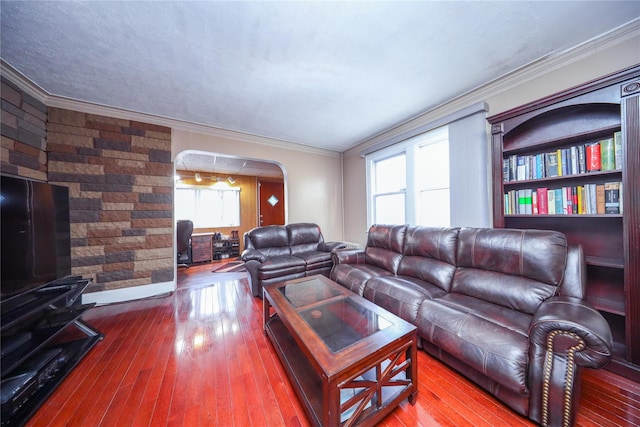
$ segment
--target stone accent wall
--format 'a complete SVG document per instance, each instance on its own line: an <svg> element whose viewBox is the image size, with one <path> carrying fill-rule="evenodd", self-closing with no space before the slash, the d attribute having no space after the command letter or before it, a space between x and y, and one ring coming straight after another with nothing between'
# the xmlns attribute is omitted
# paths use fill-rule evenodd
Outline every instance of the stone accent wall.
<svg viewBox="0 0 640 427"><path fill-rule="evenodd" d="M173 199L173 169L171 161L171 132L169 128L126 120L94 115L57 108L49 108L47 128L48 174L49 182L70 186L72 274L93 277L94 282L86 292L116 289L172 281L174 272L172 207Z"/></svg>
<svg viewBox="0 0 640 427"><path fill-rule="evenodd" d="M47 180L46 133L47 108L43 103L25 93L7 79L2 76L1 81L1 157L0 170L4 173L45 181Z"/></svg>

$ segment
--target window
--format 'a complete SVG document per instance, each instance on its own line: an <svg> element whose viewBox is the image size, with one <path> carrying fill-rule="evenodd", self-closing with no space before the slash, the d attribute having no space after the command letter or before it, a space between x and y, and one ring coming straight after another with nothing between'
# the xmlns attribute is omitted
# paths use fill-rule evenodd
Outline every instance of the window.
<svg viewBox="0 0 640 427"><path fill-rule="evenodd" d="M405 154L401 154L374 162L373 199L373 206L374 214L377 223L383 223L387 224L398 223L403 223L405 219L405 209L406 175L405 169L406 163Z"/></svg>
<svg viewBox="0 0 640 427"><path fill-rule="evenodd" d="M449 151L448 132L439 132L432 135L423 144L416 147L415 156L416 218L416 224L434 226L441 226L446 227L450 225L450 195L449 162Z"/></svg>
<svg viewBox="0 0 640 427"><path fill-rule="evenodd" d="M402 127L388 133L386 139L379 141L361 152L365 158L367 185L367 216L368 226L386 219L384 211L376 207L376 165L396 156L404 156L405 162L402 169L398 168L396 172L404 174L405 186L404 199L387 197L388 204L398 203L396 216L391 218L394 223L405 223L413 225L467 227L490 227L492 202L489 192L491 173L489 129L486 119L488 105L483 101L424 124L418 124L412 128Z"/></svg>
<svg viewBox="0 0 640 427"><path fill-rule="evenodd" d="M176 219L192 219L195 228L206 228L240 226L240 189L236 188L220 189L210 187L190 186L177 186L175 193L175 201Z"/></svg>
<svg viewBox="0 0 640 427"><path fill-rule="evenodd" d="M448 130L446 126L409 139L403 143L394 145L378 152L367 155L368 209L369 224L404 224L436 226L450 226L449 146Z"/></svg>

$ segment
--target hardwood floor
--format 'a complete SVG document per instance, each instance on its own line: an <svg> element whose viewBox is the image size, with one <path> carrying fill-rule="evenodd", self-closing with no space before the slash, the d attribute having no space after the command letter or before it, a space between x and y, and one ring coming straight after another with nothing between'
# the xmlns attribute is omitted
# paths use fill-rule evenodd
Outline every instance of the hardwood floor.
<svg viewBox="0 0 640 427"><path fill-rule="evenodd" d="M262 301L251 296L244 273L211 273L211 266L199 266L179 271L178 290L169 296L94 308L84 318L105 334L105 338L85 358L29 422L30 426L309 426L306 417L262 328ZM419 350L419 392L416 406L405 402L381 422L381 426L528 426L533 424L513 412L469 381ZM587 371L584 376L580 411L577 420L577 426L623 426L640 425L640 385L604 370Z"/></svg>

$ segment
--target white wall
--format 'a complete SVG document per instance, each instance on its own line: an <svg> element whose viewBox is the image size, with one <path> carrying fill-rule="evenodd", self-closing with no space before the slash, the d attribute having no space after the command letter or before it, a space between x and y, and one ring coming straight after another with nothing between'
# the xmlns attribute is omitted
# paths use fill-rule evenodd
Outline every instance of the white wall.
<svg viewBox="0 0 640 427"><path fill-rule="evenodd" d="M174 129L172 136L172 161L182 151L195 150L257 160L265 160L279 163L286 172L287 223L304 222L317 223L321 228L326 241L343 240L341 158L339 153L290 144L284 144L274 140L236 133L203 129L202 132Z"/></svg>
<svg viewBox="0 0 640 427"><path fill-rule="evenodd" d="M422 115L413 120L361 144L343 154L344 184L344 208L345 240L365 244L367 227L366 202L365 162L360 153L367 148L385 141L410 130L435 121L457 111L481 101L488 102L490 116L580 84L584 83L640 63L640 24L636 23L615 33L538 62L464 95ZM491 163L485 166L490 177Z"/></svg>

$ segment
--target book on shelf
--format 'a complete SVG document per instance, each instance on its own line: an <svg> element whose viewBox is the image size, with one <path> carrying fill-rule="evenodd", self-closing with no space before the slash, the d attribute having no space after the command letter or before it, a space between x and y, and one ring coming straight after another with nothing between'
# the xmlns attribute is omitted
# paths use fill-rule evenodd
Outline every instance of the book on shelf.
<svg viewBox="0 0 640 427"><path fill-rule="evenodd" d="M547 188L547 204L548 214L556 214L555 190L548 190Z"/></svg>
<svg viewBox="0 0 640 427"><path fill-rule="evenodd" d="M503 158L503 182L510 182L577 175L597 171L611 171L623 169L622 133L618 131L611 136L598 141L585 144L578 144L567 147L559 148L549 152L526 155L511 155Z"/></svg>
<svg viewBox="0 0 640 427"><path fill-rule="evenodd" d="M561 149L557 149L556 152L557 161L558 167L558 176L563 176L564 174L564 170L565 166L564 165L564 161Z"/></svg>
<svg viewBox="0 0 640 427"><path fill-rule="evenodd" d="M503 175L503 182L508 182L512 180L512 178L510 175L510 169L511 171L510 164L510 160L509 158L505 158L504 160L503 158L503 167L502 171Z"/></svg>
<svg viewBox="0 0 640 427"><path fill-rule="evenodd" d="M578 169L579 173L586 173L586 157L585 146L580 144L577 148L578 152Z"/></svg>
<svg viewBox="0 0 640 427"><path fill-rule="evenodd" d="M532 214L532 190L530 189L519 190L519 202L520 206L519 213L522 214Z"/></svg>
<svg viewBox="0 0 640 427"><path fill-rule="evenodd" d="M560 152L562 155L562 176L572 175L571 174L571 154L569 149L567 148L563 148Z"/></svg>
<svg viewBox="0 0 640 427"><path fill-rule="evenodd" d="M598 201L598 185L596 184L590 184L589 187L589 213L596 214L598 213L598 209L597 205Z"/></svg>
<svg viewBox="0 0 640 427"><path fill-rule="evenodd" d="M557 177L558 175L558 162L557 153L555 152L549 152L551 153L546 153L545 158L546 156L546 176L549 177Z"/></svg>
<svg viewBox="0 0 640 427"><path fill-rule="evenodd" d="M563 187L562 190L564 207L563 208L563 214L567 214L568 215L573 214L573 202L572 191L571 187Z"/></svg>
<svg viewBox="0 0 640 427"><path fill-rule="evenodd" d="M614 151L615 165L615 169L618 170L622 169L623 165L623 159L622 136L622 132L620 131L615 132L613 137L614 141Z"/></svg>
<svg viewBox="0 0 640 427"><path fill-rule="evenodd" d="M525 156L518 156L517 158L516 179L516 180L520 181L526 179L526 173L527 169L526 165L527 163L526 159L527 160Z"/></svg>
<svg viewBox="0 0 640 427"><path fill-rule="evenodd" d="M614 139L613 137L599 140L601 156L601 170L606 171L615 170L616 167L615 162Z"/></svg>
<svg viewBox="0 0 640 427"><path fill-rule="evenodd" d="M584 187L582 186L577 186L576 189L576 196L577 204L576 202L577 213L580 214L585 214L584 203L584 198L583 200L584 192Z"/></svg>
<svg viewBox="0 0 640 427"><path fill-rule="evenodd" d="M545 155L543 154L537 154L536 157L536 178L543 178L546 176L545 173L546 166L545 163Z"/></svg>
<svg viewBox="0 0 640 427"><path fill-rule="evenodd" d="M605 206L605 214L620 214L620 182L611 182L604 184Z"/></svg>
<svg viewBox="0 0 640 427"><path fill-rule="evenodd" d="M623 193L623 183L621 182L619 182L619 213L622 214L623 214L624 209L623 200L624 200Z"/></svg>
<svg viewBox="0 0 640 427"><path fill-rule="evenodd" d="M561 188L558 188L553 190L555 194L555 210L556 214L565 214L565 206L563 202L563 192Z"/></svg>
<svg viewBox="0 0 640 427"><path fill-rule="evenodd" d="M521 215L590 215L623 214L622 182L611 182L604 184L589 183L584 185L570 186L552 189L545 187L530 189L510 190L504 194L504 215L510 215L514 214Z"/></svg>
<svg viewBox="0 0 640 427"><path fill-rule="evenodd" d="M579 167L578 162L579 158L578 154L578 150L577 146L573 146L569 149L570 151L570 156L571 164L570 162L571 167L570 174L578 174L579 172Z"/></svg>
<svg viewBox="0 0 640 427"><path fill-rule="evenodd" d="M548 203L548 188L539 188L536 190L537 200L537 213L544 215L549 214Z"/></svg>
<svg viewBox="0 0 640 427"><path fill-rule="evenodd" d="M602 184L597 184L596 187L596 213L599 214L605 214L605 186Z"/></svg>
<svg viewBox="0 0 640 427"><path fill-rule="evenodd" d="M601 159L600 144L598 143L586 144L586 168L588 172L595 171L599 171L601 167Z"/></svg>

